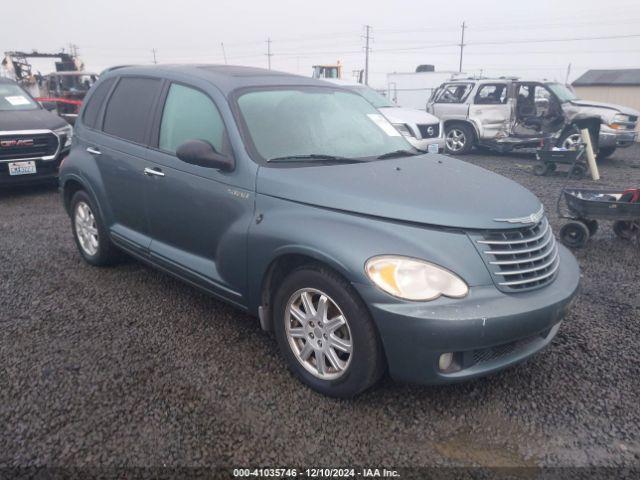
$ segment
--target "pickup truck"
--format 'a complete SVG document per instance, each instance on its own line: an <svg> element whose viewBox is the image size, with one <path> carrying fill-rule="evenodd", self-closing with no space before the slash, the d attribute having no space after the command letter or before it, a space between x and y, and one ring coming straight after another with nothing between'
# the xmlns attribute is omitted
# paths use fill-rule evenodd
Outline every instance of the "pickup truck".
<svg viewBox="0 0 640 480"><path fill-rule="evenodd" d="M15 82L9 79L0 78L0 186L38 182L57 178L58 169L62 159L69 151L72 139L73 129L65 120L44 108L30 95Z"/></svg>

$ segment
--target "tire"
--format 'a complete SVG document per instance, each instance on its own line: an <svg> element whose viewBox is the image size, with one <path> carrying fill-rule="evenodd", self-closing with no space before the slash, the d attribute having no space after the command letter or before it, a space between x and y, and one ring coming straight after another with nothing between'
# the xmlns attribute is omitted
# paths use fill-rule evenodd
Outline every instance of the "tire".
<svg viewBox="0 0 640 480"><path fill-rule="evenodd" d="M599 226L597 221L595 220L580 219L580 221L586 225L589 231L589 235L590 237L594 236L597 232Z"/></svg>
<svg viewBox="0 0 640 480"><path fill-rule="evenodd" d="M320 266L309 265L295 270L285 278L274 297L274 329L279 348L289 368L299 380L317 392L333 397L350 398L373 386L381 378L385 365L382 347L377 331L366 307L351 285L333 271ZM326 299L327 309L322 326L320 317L312 317L320 308L320 300L323 295ZM323 354L331 350L337 355L341 369L336 367L329 357ZM334 347L336 337L343 346L351 346L350 354ZM308 315L303 298L305 294L312 307ZM345 319L345 323L338 327L340 315ZM298 310L296 316L290 313L292 308ZM322 360L322 372L320 372L318 358ZM305 349L312 353L305 355Z"/></svg>
<svg viewBox="0 0 640 480"><path fill-rule="evenodd" d="M628 241L633 239L637 235L640 233L640 229L634 222L628 221L616 221L613 225L613 230L616 236L621 239Z"/></svg>
<svg viewBox="0 0 640 480"><path fill-rule="evenodd" d="M598 152L597 157L598 160L603 160L608 158L611 157L616 150L616 147L601 147Z"/></svg>
<svg viewBox="0 0 640 480"><path fill-rule="evenodd" d="M585 246L590 236L588 227L584 223L577 221L566 223L560 230L560 238L563 244L571 248L581 248Z"/></svg>
<svg viewBox="0 0 640 480"><path fill-rule="evenodd" d="M534 174L537 176L546 176L556 171L556 165L553 163L539 163L534 166Z"/></svg>
<svg viewBox="0 0 640 480"><path fill-rule="evenodd" d="M71 223L74 240L79 251L86 262L94 266L105 266L115 264L121 257L120 252L116 250L109 238L108 233L95 202L85 191L81 190L74 194L70 202L71 210Z"/></svg>
<svg viewBox="0 0 640 480"><path fill-rule="evenodd" d="M561 136L558 142L558 147L563 148L570 150L577 150L578 146L582 141L581 132L574 127L570 129Z"/></svg>
<svg viewBox="0 0 640 480"><path fill-rule="evenodd" d="M445 128L445 147L447 153L461 155L468 154L473 148L475 141L475 134L472 128L467 125L455 123Z"/></svg>
<svg viewBox="0 0 640 480"><path fill-rule="evenodd" d="M586 167L580 164L575 164L571 169L571 177L575 179L583 179L585 176L587 171Z"/></svg>

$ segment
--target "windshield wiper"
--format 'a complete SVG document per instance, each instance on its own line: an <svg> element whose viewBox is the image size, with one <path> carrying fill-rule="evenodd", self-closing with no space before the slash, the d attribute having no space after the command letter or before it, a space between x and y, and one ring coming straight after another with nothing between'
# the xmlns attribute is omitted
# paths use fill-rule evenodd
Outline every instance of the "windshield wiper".
<svg viewBox="0 0 640 480"><path fill-rule="evenodd" d="M398 150L386 153L381 155L376 158L378 159L387 159L403 157L419 155L419 151L416 152L408 150L402 149L403 150Z"/></svg>
<svg viewBox="0 0 640 480"><path fill-rule="evenodd" d="M325 161L348 162L357 162L362 161L354 158L321 154L311 154L307 155L292 155L272 158L267 160L268 163L281 163L286 162L309 161L319 161L317 160Z"/></svg>

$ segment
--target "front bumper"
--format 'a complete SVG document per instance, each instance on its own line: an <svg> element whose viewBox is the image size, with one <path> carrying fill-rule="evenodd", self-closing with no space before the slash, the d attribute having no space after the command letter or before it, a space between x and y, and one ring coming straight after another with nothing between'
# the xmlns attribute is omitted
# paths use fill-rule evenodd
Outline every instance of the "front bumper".
<svg viewBox="0 0 640 480"><path fill-rule="evenodd" d="M617 130L613 129L603 124L600 129L598 144L599 148L625 148L635 144L639 132L631 130Z"/></svg>
<svg viewBox="0 0 640 480"><path fill-rule="evenodd" d="M427 151L430 145L438 145L438 152L444 152L445 148L445 142L444 138L440 137L424 139L418 139L414 137L406 137L405 135L405 139L408 140L411 145L420 150Z"/></svg>
<svg viewBox="0 0 640 480"><path fill-rule="evenodd" d="M11 161L4 161L0 162L0 186L16 186L42 183L57 179L59 168L63 158L69 153L69 149L62 151L54 160L33 160L36 165L36 173L23 175L10 176L8 165ZM20 159L14 161L25 161Z"/></svg>
<svg viewBox="0 0 640 480"><path fill-rule="evenodd" d="M412 302L396 300L371 285L355 284L356 288L369 307L382 339L391 376L396 380L427 384L447 383L464 380L492 373L524 360L549 344L557 332L564 316L578 290L580 273L576 259L563 247L559 245L561 262L558 275L552 284L540 289L519 293L502 293L492 285L471 287L468 297L459 300L442 297L433 302ZM450 373L443 373L437 368L440 354L454 352L463 369Z"/></svg>

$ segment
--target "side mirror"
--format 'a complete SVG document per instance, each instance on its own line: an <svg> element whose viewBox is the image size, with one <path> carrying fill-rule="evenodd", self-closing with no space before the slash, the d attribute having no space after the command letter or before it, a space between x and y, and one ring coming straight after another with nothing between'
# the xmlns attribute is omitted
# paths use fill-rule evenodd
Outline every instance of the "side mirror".
<svg viewBox="0 0 640 480"><path fill-rule="evenodd" d="M187 163L208 168L213 168L225 171L229 171L233 169L234 165L233 159L217 152L213 146L208 142L201 140L188 140L178 147L176 154L179 159Z"/></svg>
<svg viewBox="0 0 640 480"><path fill-rule="evenodd" d="M42 101L44 102L40 102L41 106L46 110L49 111L53 111L57 109L57 105L56 102L46 101Z"/></svg>

